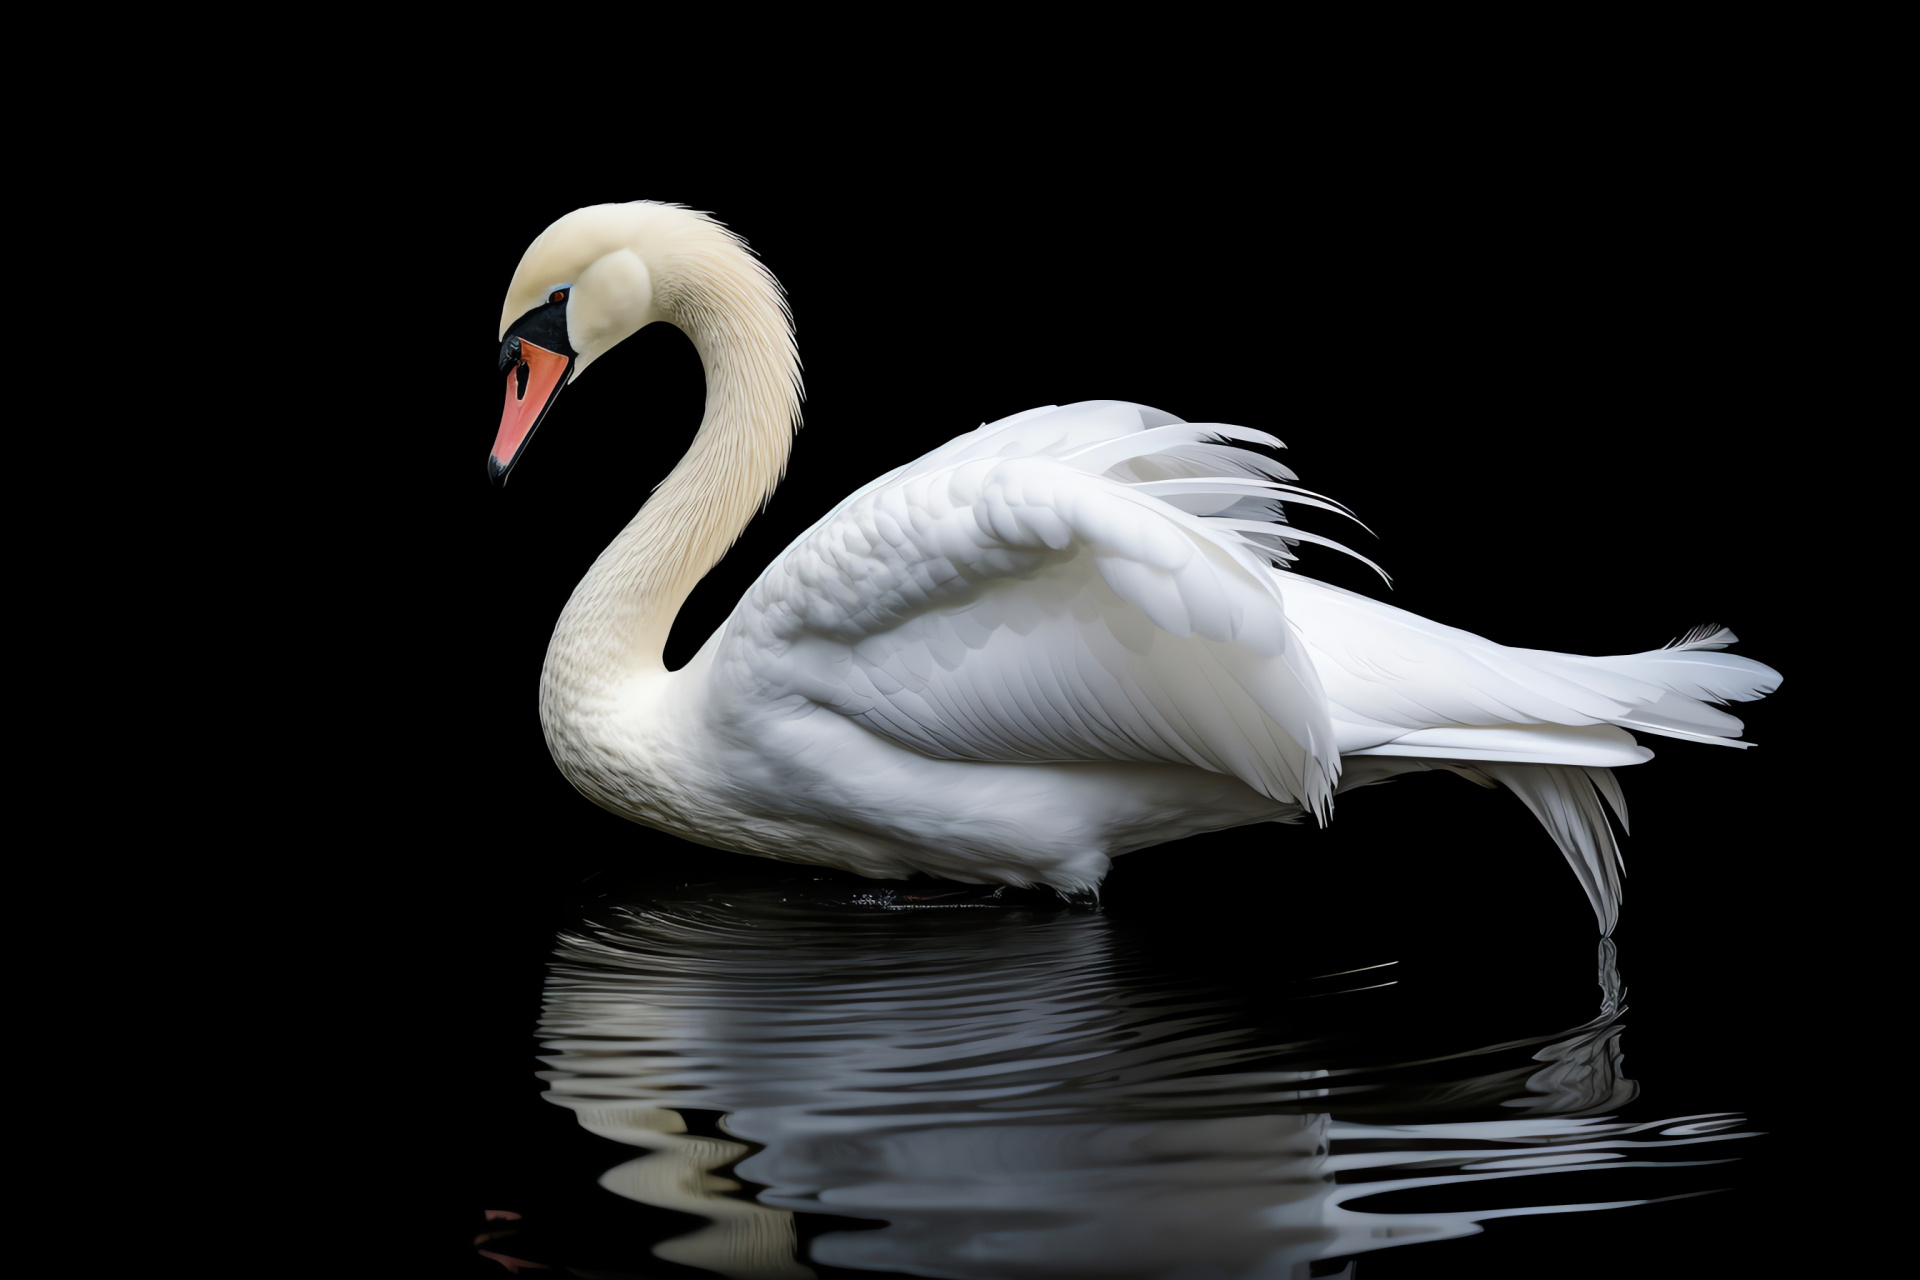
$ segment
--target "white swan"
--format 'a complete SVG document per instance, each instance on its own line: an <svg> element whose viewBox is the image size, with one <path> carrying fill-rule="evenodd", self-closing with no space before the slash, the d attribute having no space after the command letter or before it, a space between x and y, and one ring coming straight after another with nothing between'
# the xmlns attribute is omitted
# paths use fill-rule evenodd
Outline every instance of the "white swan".
<svg viewBox="0 0 1920 1280"><path fill-rule="evenodd" d="M1723 650L1733 634L1704 628L1668 649L1608 658L1509 648L1289 571L1293 545L1327 540L1282 523L1282 501L1344 510L1293 485L1293 473L1249 446L1280 443L1246 427L1188 424L1159 410L1110 401L1037 409L983 426L858 489L778 556L686 667L668 672L662 654L675 614L780 481L797 423L801 381L789 316L778 284L734 235L701 213L645 202L583 208L556 221L526 250L507 295L500 324L507 399L489 470L502 483L561 389L603 353L650 322L671 322L692 338L709 380L705 418L684 458L593 565L563 610L546 657L539 705L547 742L562 772L593 801L626 818L719 848L891 878L921 871L945 879L1096 890L1116 855L1205 831L1330 813L1333 795L1401 773L1440 767L1518 793L1561 847L1609 932L1621 897L1617 851L1599 796L1626 820L1612 767L1649 759L1626 729L1735 746L1741 722L1708 702L1758 699L1778 686L1777 672Z"/></svg>

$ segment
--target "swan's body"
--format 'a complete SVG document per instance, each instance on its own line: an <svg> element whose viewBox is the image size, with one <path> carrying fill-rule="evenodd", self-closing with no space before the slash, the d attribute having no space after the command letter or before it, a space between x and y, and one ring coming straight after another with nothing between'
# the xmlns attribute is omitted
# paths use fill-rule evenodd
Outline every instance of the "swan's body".
<svg viewBox="0 0 1920 1280"><path fill-rule="evenodd" d="M708 370L708 412L685 458L581 581L556 627L541 684L541 718L555 761L582 793L620 815L714 847L896 878L919 871L948 879L1095 889L1115 855L1204 831L1328 812L1334 794L1402 772L1441 767L1517 791L1568 855L1606 929L1618 910L1617 852L1598 795L1622 809L1609 768L1650 758L1626 728L1726 744L1742 725L1707 702L1760 698L1779 683L1770 668L1720 651L1732 634L1708 631L1675 648L1606 659L1508 648L1288 571L1293 543L1324 540L1276 521L1281 500L1325 506L1266 455L1231 443L1278 444L1246 428L1186 424L1160 411L1110 401L1036 410L976 429L858 490L778 556L687 666L669 673L661 656L674 615L780 479L798 416L798 367L779 287L728 231L685 209L645 203L582 209L553 225L524 255L502 313L508 407L492 465L503 478L564 381L642 325L662 319L687 331Z"/></svg>

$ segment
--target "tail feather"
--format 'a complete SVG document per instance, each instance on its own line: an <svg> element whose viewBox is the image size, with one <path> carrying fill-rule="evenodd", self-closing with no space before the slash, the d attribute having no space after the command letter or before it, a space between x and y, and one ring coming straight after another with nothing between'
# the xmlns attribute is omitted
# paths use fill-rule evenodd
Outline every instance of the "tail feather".
<svg viewBox="0 0 1920 1280"><path fill-rule="evenodd" d="M1623 861L1601 801L1603 796L1626 828L1625 800L1610 770L1577 766L1476 762L1476 768L1514 792L1526 804L1556 842L1581 883L1594 910L1603 935L1609 935L1616 924L1622 897Z"/></svg>
<svg viewBox="0 0 1920 1280"><path fill-rule="evenodd" d="M1578 658L1581 664L1642 681L1661 691L1653 700L1635 708L1631 714L1610 718L1613 723L1674 737L1737 746L1751 745L1732 741L1743 729L1742 721L1710 704L1757 700L1777 690L1783 678L1773 668L1744 656L1719 651L1738 640L1730 629L1710 625L1699 627L1666 648L1636 654Z"/></svg>

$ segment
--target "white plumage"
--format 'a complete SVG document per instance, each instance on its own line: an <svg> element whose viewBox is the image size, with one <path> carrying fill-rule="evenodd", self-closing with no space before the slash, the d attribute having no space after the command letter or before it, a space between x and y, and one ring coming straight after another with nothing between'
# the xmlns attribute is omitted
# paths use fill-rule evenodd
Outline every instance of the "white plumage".
<svg viewBox="0 0 1920 1280"><path fill-rule="evenodd" d="M798 365L779 287L737 239L700 213L644 203L583 209L558 221L526 252L502 313L508 410L494 464L504 476L541 411L515 399L521 338L563 315L570 377L647 322L668 321L688 332L708 371L708 413L686 457L590 570L561 615L542 680L541 716L556 762L581 791L613 812L711 846L890 878L920 872L950 879L1093 890L1118 854L1221 827L1329 815L1335 794L1405 772L1438 767L1517 792L1563 849L1607 930L1619 904L1618 855L1600 797L1626 817L1610 768L1650 757L1627 730L1734 745L1741 722L1710 703L1760 698L1779 683L1769 667L1722 651L1734 636L1714 629L1652 653L1598 658L1505 647L1290 571L1297 544L1330 542L1283 522L1287 504L1345 509L1308 491L1258 447L1280 445L1267 434L1112 401L1037 409L983 426L860 488L776 558L686 668L668 673L660 656L675 613L779 480L798 413Z"/></svg>

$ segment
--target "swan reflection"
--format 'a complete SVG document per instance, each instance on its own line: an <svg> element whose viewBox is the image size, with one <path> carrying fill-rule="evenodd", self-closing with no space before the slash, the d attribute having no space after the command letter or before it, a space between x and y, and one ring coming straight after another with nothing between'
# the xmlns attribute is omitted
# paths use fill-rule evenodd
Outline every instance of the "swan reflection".
<svg viewBox="0 0 1920 1280"><path fill-rule="evenodd" d="M809 1277L813 1264L948 1277L1343 1274L1341 1261L1375 1249L1471 1234L1492 1218L1644 1204L1645 1177L1606 1200L1557 1193L1558 1173L1716 1162L1732 1153L1712 1146L1743 1134L1739 1116L1717 1114L1629 1124L1612 1118L1637 1092L1621 1072L1619 983L1610 942L1601 943L1599 1015L1570 1030L1482 1047L1394 1043L1374 1026L1394 1009L1392 962L1274 983L1272 999L1253 1012L1244 996L1198 979L1182 983L1129 952L1107 915L1060 911L850 912L806 903L791 886L708 894L618 910L561 938L541 1024L550 1100L573 1110L584 1128L647 1153L607 1171L601 1185L634 1201L703 1215L709 1225L654 1247L657 1257L736 1277ZM867 1220L864 1229L832 1229L799 1247L795 1213Z"/></svg>

